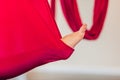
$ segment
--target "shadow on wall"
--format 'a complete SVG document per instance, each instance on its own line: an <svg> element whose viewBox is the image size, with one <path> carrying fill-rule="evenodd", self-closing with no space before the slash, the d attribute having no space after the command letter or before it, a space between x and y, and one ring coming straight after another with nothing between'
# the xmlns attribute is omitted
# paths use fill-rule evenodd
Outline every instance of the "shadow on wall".
<svg viewBox="0 0 120 80"><path fill-rule="evenodd" d="M87 69L83 68L69 67L62 67L64 68L60 67L48 67L50 68L40 67L42 68L35 69L29 72L26 76L27 76L27 80L120 80L120 75L119 71L120 72L119 70L114 70L106 68L108 69L94 69L96 68L91 69L93 68L89 69L91 68Z"/></svg>
<svg viewBox="0 0 120 80"><path fill-rule="evenodd" d="M28 76L27 80L120 80L120 76L114 76L102 75L88 74L75 74L69 73L71 74L63 73L42 73L42 74L35 72L30 72L32 73L27 74L27 78Z"/></svg>

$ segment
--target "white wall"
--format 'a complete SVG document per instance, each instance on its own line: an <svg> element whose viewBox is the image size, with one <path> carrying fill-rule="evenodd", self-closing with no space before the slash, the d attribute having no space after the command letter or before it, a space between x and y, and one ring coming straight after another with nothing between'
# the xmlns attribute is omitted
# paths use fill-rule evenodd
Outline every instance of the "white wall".
<svg viewBox="0 0 120 80"><path fill-rule="evenodd" d="M86 40L81 41L77 46L75 49L75 51L71 57L66 61L61 61L53 63L51 63L46 65L44 65L48 67L51 66L63 66L68 67L68 66L72 67L75 66L73 67L94 68L107 68L116 69L120 69L120 30L119 32L120 28L120 0L110 0L109 3L108 13L107 16L106 21L104 25L104 27L100 36L97 40L92 41ZM79 11L80 11L83 22L87 23L89 29L92 24L92 18L93 2L95 0L77 0L77 1L79 5ZM59 0L57 0L57 16L56 20L62 35L64 36L65 35L72 32L68 26L68 25L65 20L62 13L60 5Z"/></svg>

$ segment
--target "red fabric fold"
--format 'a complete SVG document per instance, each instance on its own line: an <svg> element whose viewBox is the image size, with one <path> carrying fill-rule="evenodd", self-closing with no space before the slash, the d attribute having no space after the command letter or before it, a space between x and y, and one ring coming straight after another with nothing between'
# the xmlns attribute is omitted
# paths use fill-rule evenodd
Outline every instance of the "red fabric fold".
<svg viewBox="0 0 120 80"><path fill-rule="evenodd" d="M85 35L85 39L92 40L97 39L99 36L103 27L103 26L105 19L108 6L108 0L95 0L94 10L93 14L94 12L93 17L93 24L90 30L87 30ZM80 26L83 24L81 20L81 17L80 17L77 5L76 0L59 0L61 1L61 5L63 10L63 12L68 23L72 30L75 31L79 30Z"/></svg>
<svg viewBox="0 0 120 80"><path fill-rule="evenodd" d="M100 34L103 27L103 26L105 19L107 11L108 5L108 1L110 0L95 0L94 10L93 13L94 13L93 16L93 24L90 30L87 30L84 38L90 40L94 40L98 38ZM60 0L62 8L65 18L67 21L70 27L74 32L79 30L79 29L83 23L82 22L78 9L77 3L76 0ZM55 0L52 0L53 4ZM55 6L54 4L51 6Z"/></svg>
<svg viewBox="0 0 120 80"><path fill-rule="evenodd" d="M59 60L63 60L66 59L72 54L73 50L73 49L65 44L60 40L61 38L61 36L56 24L53 18L53 15L51 15L50 7L49 6L47 0L1 0L0 3L0 80L5 79L11 78L17 76L30 70L38 66L51 62Z"/></svg>
<svg viewBox="0 0 120 80"><path fill-rule="evenodd" d="M56 0L51 0L51 8L54 18L55 16L55 8Z"/></svg>

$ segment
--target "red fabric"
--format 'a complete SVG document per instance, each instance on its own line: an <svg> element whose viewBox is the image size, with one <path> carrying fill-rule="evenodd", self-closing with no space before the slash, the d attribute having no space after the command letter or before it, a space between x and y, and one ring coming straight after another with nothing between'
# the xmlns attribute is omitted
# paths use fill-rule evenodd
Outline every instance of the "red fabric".
<svg viewBox="0 0 120 80"><path fill-rule="evenodd" d="M48 4L47 0L0 0L0 80L9 78L17 76L38 66L42 65L46 63L64 59L66 59L70 56L73 51L73 49L65 44L60 40L61 38L60 32L59 32L55 22L53 18L53 16L51 16L50 8Z"/></svg>
<svg viewBox="0 0 120 80"><path fill-rule="evenodd" d="M56 0L51 0L51 8L54 18L55 16L55 8Z"/></svg>
<svg viewBox="0 0 120 80"><path fill-rule="evenodd" d="M90 40L94 40L98 38L100 34L103 27L103 26L105 19L108 6L108 0L95 0L94 10L93 14L94 12L93 17L93 24L90 30L87 30L84 38ZM77 0L60 0L63 12L66 19L69 25L73 31L78 31L82 24L83 24L81 18L79 14L78 7L76 1ZM54 4L53 5L54 7Z"/></svg>
<svg viewBox="0 0 120 80"><path fill-rule="evenodd" d="M104 22L107 10L108 4L108 0L95 0L94 10L93 19L93 24L91 28L91 29L86 31L85 38L91 40L97 39L103 27ZM61 3L64 14L66 19L68 23L72 29L74 31L80 30L79 29L82 24L82 22L79 14L77 5L76 0L61 0Z"/></svg>

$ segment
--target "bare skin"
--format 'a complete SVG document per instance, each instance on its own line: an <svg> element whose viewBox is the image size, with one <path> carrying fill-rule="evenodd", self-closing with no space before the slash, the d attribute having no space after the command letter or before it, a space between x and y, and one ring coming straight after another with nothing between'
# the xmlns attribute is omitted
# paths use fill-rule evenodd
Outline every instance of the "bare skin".
<svg viewBox="0 0 120 80"><path fill-rule="evenodd" d="M83 24L79 30L73 33L67 35L62 38L61 40L66 44L72 48L74 48L83 38L84 37L87 26L86 24Z"/></svg>

